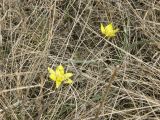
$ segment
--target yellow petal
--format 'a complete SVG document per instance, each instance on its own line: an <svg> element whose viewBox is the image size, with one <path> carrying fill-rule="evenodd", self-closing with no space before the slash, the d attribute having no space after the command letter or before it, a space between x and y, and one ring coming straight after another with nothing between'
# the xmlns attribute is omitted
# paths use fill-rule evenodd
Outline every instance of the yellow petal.
<svg viewBox="0 0 160 120"><path fill-rule="evenodd" d="M64 69L62 65L59 65L56 69L56 74L60 75L64 75Z"/></svg>
<svg viewBox="0 0 160 120"><path fill-rule="evenodd" d="M113 31L113 26L111 22L110 24L105 27L105 31Z"/></svg>
<svg viewBox="0 0 160 120"><path fill-rule="evenodd" d="M117 33L119 29L115 29L115 30L110 31L108 35L109 37L113 37L116 36L116 32Z"/></svg>
<svg viewBox="0 0 160 120"><path fill-rule="evenodd" d="M115 33L113 33L108 36L110 37L115 37L116 36Z"/></svg>
<svg viewBox="0 0 160 120"><path fill-rule="evenodd" d="M58 88L61 84L63 82L60 81L56 81L56 88Z"/></svg>
<svg viewBox="0 0 160 120"><path fill-rule="evenodd" d="M105 28L101 22L100 27L102 34L105 34Z"/></svg>
<svg viewBox="0 0 160 120"><path fill-rule="evenodd" d="M70 79L67 80L63 83L71 84L74 82Z"/></svg>
<svg viewBox="0 0 160 120"><path fill-rule="evenodd" d="M65 79L71 78L70 77L74 75L71 73L67 73L64 75Z"/></svg>
<svg viewBox="0 0 160 120"><path fill-rule="evenodd" d="M116 29L115 28L114 33L116 33L120 30L118 29Z"/></svg>
<svg viewBox="0 0 160 120"><path fill-rule="evenodd" d="M60 75L56 76L56 81L61 81L61 82L65 80L64 76Z"/></svg>
<svg viewBox="0 0 160 120"><path fill-rule="evenodd" d="M55 74L55 71L48 67L48 70L50 74Z"/></svg>
<svg viewBox="0 0 160 120"><path fill-rule="evenodd" d="M116 32L117 33L119 29L115 29L114 31L112 23L111 23L105 27L105 35L109 37L112 37L116 36Z"/></svg>
<svg viewBox="0 0 160 120"><path fill-rule="evenodd" d="M50 74L49 78L55 81L56 79L56 75L54 74Z"/></svg>

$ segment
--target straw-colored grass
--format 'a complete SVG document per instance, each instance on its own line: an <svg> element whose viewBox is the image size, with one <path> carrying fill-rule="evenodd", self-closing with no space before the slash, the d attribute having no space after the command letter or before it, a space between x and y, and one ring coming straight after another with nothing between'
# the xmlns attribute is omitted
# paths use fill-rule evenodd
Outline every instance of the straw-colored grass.
<svg viewBox="0 0 160 120"><path fill-rule="evenodd" d="M159 120L160 118L160 2L157 0L1 0L0 3L0 119L3 120ZM72 86L63 84L60 88L55 89L54 81L49 80L47 68L50 67L54 68L61 63L67 71L74 73L72 79L74 82ZM100 22L106 25L112 22L119 31L116 37L112 38L104 37L100 30Z"/></svg>

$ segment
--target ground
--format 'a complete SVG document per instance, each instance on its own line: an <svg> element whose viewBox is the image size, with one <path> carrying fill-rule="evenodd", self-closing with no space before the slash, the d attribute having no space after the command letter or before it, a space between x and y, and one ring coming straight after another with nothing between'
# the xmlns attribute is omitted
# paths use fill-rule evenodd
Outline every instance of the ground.
<svg viewBox="0 0 160 120"><path fill-rule="evenodd" d="M5 120L95 120L156 120L160 119L160 4L159 0L0 0L0 119ZM55 88L55 82L49 78L48 67L55 69L60 63L64 67L66 72L73 72L72 78L74 84L61 84L60 88ZM105 26L112 23L115 29L119 29L115 37L107 37L102 34L100 28L101 23Z"/></svg>

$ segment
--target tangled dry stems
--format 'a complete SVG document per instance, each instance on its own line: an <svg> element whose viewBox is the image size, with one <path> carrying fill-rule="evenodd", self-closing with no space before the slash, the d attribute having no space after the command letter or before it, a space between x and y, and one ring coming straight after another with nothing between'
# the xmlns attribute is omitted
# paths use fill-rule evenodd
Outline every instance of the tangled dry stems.
<svg viewBox="0 0 160 120"><path fill-rule="evenodd" d="M105 88L108 84L112 72L117 65L121 66L114 81L111 86L110 91L99 112L99 120L122 120L126 119L139 120L147 120L160 119L160 60L160 16L160 2L148 0L107 0L64 0L58 1L44 0L2 0L0 3L0 66L0 118L4 120L12 119L16 120L23 119L70 120L92 120L94 118ZM48 80L47 66L55 67L61 63L65 66L67 70L74 72L74 82L73 86L63 85L59 90L53 90L54 86L53 82ZM101 35L99 28L100 23L108 24L110 21L121 30L116 37L109 40Z"/></svg>

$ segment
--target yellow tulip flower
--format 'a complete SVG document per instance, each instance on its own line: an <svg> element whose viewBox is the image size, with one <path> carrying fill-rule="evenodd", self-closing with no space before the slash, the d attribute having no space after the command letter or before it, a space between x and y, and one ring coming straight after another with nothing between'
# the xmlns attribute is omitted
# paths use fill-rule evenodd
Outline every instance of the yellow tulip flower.
<svg viewBox="0 0 160 120"><path fill-rule="evenodd" d="M113 26L111 22L110 24L106 26L102 26L104 25L101 23L100 27L102 34L103 34L108 37L112 37L116 36L116 33L120 30L118 29L113 29Z"/></svg>
<svg viewBox="0 0 160 120"><path fill-rule="evenodd" d="M64 73L64 69L62 65L61 65L57 66L57 67L55 71L52 69L48 67L49 74L50 72L49 78L56 82L56 88L58 88L62 83L62 82L70 84L71 84L74 82L69 78L74 75L71 73Z"/></svg>

